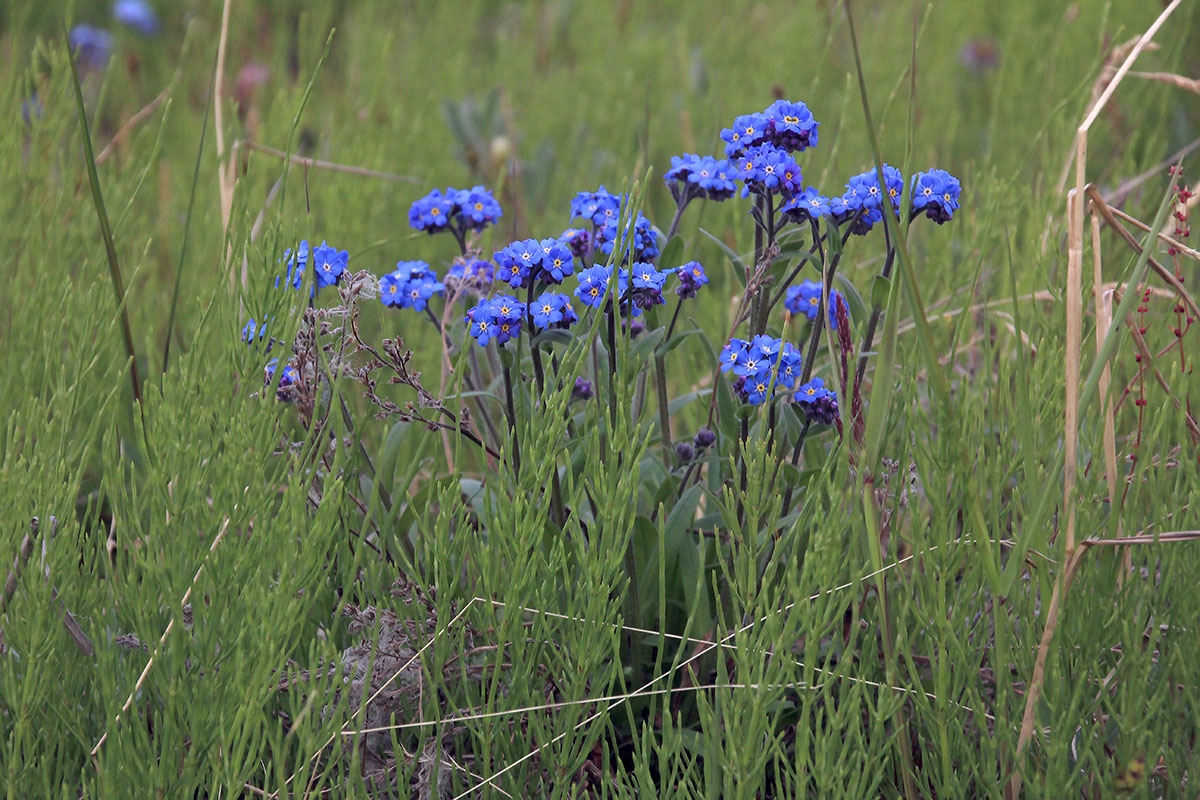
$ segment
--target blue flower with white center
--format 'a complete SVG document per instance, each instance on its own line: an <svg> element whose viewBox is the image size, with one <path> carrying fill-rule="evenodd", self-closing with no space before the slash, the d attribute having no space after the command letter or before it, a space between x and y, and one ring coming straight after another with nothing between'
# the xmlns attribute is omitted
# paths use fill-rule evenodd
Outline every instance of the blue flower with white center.
<svg viewBox="0 0 1200 800"><path fill-rule="evenodd" d="M400 308L411 308L417 311L422 311L426 308L427 302L434 294L440 294L444 292L444 284L429 277L422 277L409 280L405 285L400 301Z"/></svg>
<svg viewBox="0 0 1200 800"><path fill-rule="evenodd" d="M610 270L602 266L595 266L578 272L577 277L579 284L574 291L574 296L580 300L585 306L598 309L602 307L608 290L608 282L611 274Z"/></svg>
<svg viewBox="0 0 1200 800"><path fill-rule="evenodd" d="M146 36L153 36L158 32L159 26L158 18L149 2L145 0L118 0L112 4L112 15L119 24L132 29Z"/></svg>
<svg viewBox="0 0 1200 800"><path fill-rule="evenodd" d="M468 190L461 190L455 193L455 207L461 216L463 228L469 230L481 230L494 223L503 216L501 207L494 197L492 193L479 184Z"/></svg>
<svg viewBox="0 0 1200 800"><path fill-rule="evenodd" d="M348 265L348 252L331 247L323 240L321 245L312 250L312 259L315 270L316 288L321 288L335 284L346 270Z"/></svg>
<svg viewBox="0 0 1200 800"><path fill-rule="evenodd" d="M491 301L485 298L467 312L464 321L469 325L468 332L475 339L480 346L486 346L488 342L495 338L499 331L496 321L496 316L492 308Z"/></svg>
<svg viewBox="0 0 1200 800"><path fill-rule="evenodd" d="M508 295L497 295L491 299L490 304L496 326L495 337L498 344L502 345L519 334L525 317L526 309L525 304Z"/></svg>
<svg viewBox="0 0 1200 800"><path fill-rule="evenodd" d="M667 274L656 269L653 264L643 262L633 263L628 273L631 287L631 300L636 307L647 311L654 306L665 303L662 293Z"/></svg>
<svg viewBox="0 0 1200 800"><path fill-rule="evenodd" d="M431 234L448 229L451 216L458 212L453 197L444 195L440 190L434 189L427 195L414 202L410 208L409 215L409 225L416 230L423 230ZM448 194L452 195L457 194L455 190L449 189Z"/></svg>
<svg viewBox="0 0 1200 800"><path fill-rule="evenodd" d="M766 140L789 151L801 151L817 145L818 139L817 129L819 125L804 102L792 102L780 99L763 111L770 125L765 135Z"/></svg>
<svg viewBox="0 0 1200 800"><path fill-rule="evenodd" d="M874 167L867 171L851 178L847 186L848 192L852 192L862 200L863 208L881 208L883 204L882 193L886 190L897 213L903 190L903 177L899 170L885 163L884 168L884 181L885 187L880 187L877 171Z"/></svg>
<svg viewBox="0 0 1200 800"><path fill-rule="evenodd" d="M735 119L731 128L722 130L720 135L725 144L725 155L731 157L737 156L747 148L755 145L763 140L770 124L766 116L759 112L740 116Z"/></svg>
<svg viewBox="0 0 1200 800"><path fill-rule="evenodd" d="M286 250L283 259L287 265L287 271L285 285L290 284L294 289L299 290L303 284L303 275L309 259L309 241L301 240L295 253L290 249ZM275 283L277 289L280 285L280 276L276 276Z"/></svg>
<svg viewBox="0 0 1200 800"><path fill-rule="evenodd" d="M541 265L543 253L540 243L536 240L529 239L513 242L493 255L497 268L497 277L515 287L521 287Z"/></svg>
<svg viewBox="0 0 1200 800"><path fill-rule="evenodd" d="M675 269L675 273L681 284L675 290L677 295L682 299L688 299L696 296L698 288L707 284L709 280L702 265L695 261L690 261Z"/></svg>
<svg viewBox="0 0 1200 800"><path fill-rule="evenodd" d="M831 203L829 198L819 194L814 187L806 187L802 193L793 195L780 209L784 218L794 222L805 222L827 216L831 214Z"/></svg>
<svg viewBox="0 0 1200 800"><path fill-rule="evenodd" d="M537 278L547 283L560 284L564 277L574 273L573 256L569 247L558 239L549 238L539 241L539 247L541 254L539 264L540 270L537 274Z"/></svg>
<svg viewBox="0 0 1200 800"><path fill-rule="evenodd" d="M957 178L942 169L933 169L927 172L918 173L913 180L913 215L923 211L927 217L939 224L943 224L952 218L954 213L960 206L959 199L961 191L961 186Z"/></svg>

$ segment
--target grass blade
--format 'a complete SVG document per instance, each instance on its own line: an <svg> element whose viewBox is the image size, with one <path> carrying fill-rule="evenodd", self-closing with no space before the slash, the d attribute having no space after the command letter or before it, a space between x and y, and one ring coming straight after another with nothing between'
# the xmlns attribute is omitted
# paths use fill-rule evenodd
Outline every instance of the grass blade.
<svg viewBox="0 0 1200 800"><path fill-rule="evenodd" d="M131 328L126 307L124 303L126 291L121 274L111 228L102 194L95 162L95 156L90 134L78 71L64 22L63 27L64 45L67 49L78 112L83 135L84 155L91 192L105 247L112 285L121 320L124 342L130 361L130 379L134 398L141 406L141 385Z"/></svg>

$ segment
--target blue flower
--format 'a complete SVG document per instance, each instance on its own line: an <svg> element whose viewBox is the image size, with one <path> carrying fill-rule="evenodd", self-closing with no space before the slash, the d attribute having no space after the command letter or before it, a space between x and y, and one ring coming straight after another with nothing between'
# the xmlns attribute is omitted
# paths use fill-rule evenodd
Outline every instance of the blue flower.
<svg viewBox="0 0 1200 800"><path fill-rule="evenodd" d="M97 71L101 70L107 65L112 49L112 35L107 31L85 23L81 23L73 27L68 35L68 41L71 48L77 55L86 69Z"/></svg>
<svg viewBox="0 0 1200 800"><path fill-rule="evenodd" d="M492 194L480 184L471 189L454 192L454 204L463 221L463 228L469 230L480 230L494 223L503 216L501 207Z"/></svg>
<svg viewBox="0 0 1200 800"><path fill-rule="evenodd" d="M489 299L483 299L466 313L464 320L469 325L468 332L475 339L480 346L486 346L488 342L498 334L498 327L495 323L496 318Z"/></svg>
<svg viewBox="0 0 1200 800"><path fill-rule="evenodd" d="M445 285L438 280L435 272L431 270L425 261L403 261L397 263L396 268L393 272L380 278L380 297L383 304L390 307L411 308L417 311L422 311L426 308L428 301L433 295L444 293Z"/></svg>
<svg viewBox="0 0 1200 800"><path fill-rule="evenodd" d="M578 272L577 278L579 283L573 294L586 306L598 309L602 307L606 296L608 283L611 274L610 270L602 266L595 266Z"/></svg>
<svg viewBox="0 0 1200 800"><path fill-rule="evenodd" d="M785 151L771 144L764 144L746 150L738 160L738 178L745 183L742 193L744 198L752 191L762 194L774 194L781 191L791 193L799 190L802 177L800 169L791 156Z"/></svg>
<svg viewBox="0 0 1200 800"><path fill-rule="evenodd" d="M321 245L312 251L312 259L315 267L316 285L318 289L335 284L346 270L348 265L348 252L344 250L339 251L335 248L328 246L324 240Z"/></svg>
<svg viewBox="0 0 1200 800"><path fill-rule="evenodd" d="M295 367L289 365L285 365L280 376L279 383L276 394L278 400L291 401L293 393L293 388L299 381L299 374ZM278 364L278 358L273 358L266 364L264 382L268 387L273 380Z"/></svg>
<svg viewBox="0 0 1200 800"><path fill-rule="evenodd" d="M568 246L557 239L547 238L538 242L541 255L539 262L540 270L536 277L547 283L561 283L565 275L573 274L574 269L572 252Z"/></svg>
<svg viewBox="0 0 1200 800"><path fill-rule="evenodd" d="M644 310L648 310L654 306L665 303L662 293L667 274L657 270L653 264L645 262L633 263L629 271L629 280L632 288L631 299L635 306Z"/></svg>
<svg viewBox="0 0 1200 800"><path fill-rule="evenodd" d="M695 261L690 261L675 269L675 273L681 284L675 290L677 295L682 299L688 299L696 296L698 288L707 284L709 280L702 265Z"/></svg>
<svg viewBox="0 0 1200 800"><path fill-rule="evenodd" d="M380 299L383 305L390 307L399 306L403 295L403 289L406 281L397 271L380 277Z"/></svg>
<svg viewBox="0 0 1200 800"><path fill-rule="evenodd" d="M146 36L154 36L159 30L159 21L152 6L145 0L118 0L112 4L112 15L119 24L133 29Z"/></svg>
<svg viewBox="0 0 1200 800"><path fill-rule="evenodd" d="M755 145L762 141L766 134L770 123L766 116L760 113L746 114L735 119L732 127L721 131L721 138L726 142L725 155L731 157L737 156L747 148Z"/></svg>
<svg viewBox="0 0 1200 800"><path fill-rule="evenodd" d="M582 218L587 219L598 225L603 225L609 219L614 219L618 216L622 198L607 191L602 184L596 192L579 192L571 204L571 219Z"/></svg>
<svg viewBox="0 0 1200 800"><path fill-rule="evenodd" d="M657 243L657 235L651 222L639 212L637 220L633 225L632 242L629 241L630 228L627 224L622 241L622 252L632 248L632 261L650 261L658 257L660 253ZM618 237L618 225L615 220L611 223L600 227L597 232L597 237L601 244L601 251L611 256ZM623 258L622 263L627 259Z"/></svg>
<svg viewBox="0 0 1200 800"><path fill-rule="evenodd" d="M744 340L737 338L731 338L723 348L720 355L720 368L722 372L728 372L735 367L742 361L748 347L748 343Z"/></svg>
<svg viewBox="0 0 1200 800"><path fill-rule="evenodd" d="M497 266L499 279L507 282L514 287L519 287L534 274L534 270L541 266L543 253L540 244L537 240L529 239L513 242L493 255Z"/></svg>
<svg viewBox="0 0 1200 800"><path fill-rule="evenodd" d="M846 186L848 194L852 192L862 201L862 207L870 209L882 207L882 193L884 189L880 186L876 168L872 168L868 171L852 177ZM885 163L884 168L885 185L893 206L898 212L900 200L903 192L903 177L899 170Z"/></svg>
<svg viewBox="0 0 1200 800"><path fill-rule="evenodd" d="M494 335L498 344L502 345L519 334L526 311L525 304L508 295L497 295L490 299L490 306L496 328Z"/></svg>
<svg viewBox="0 0 1200 800"><path fill-rule="evenodd" d="M529 308L532 312L534 323L538 328L543 330L551 327L566 328L578 320L567 296L559 293L547 292L540 295Z"/></svg>
<svg viewBox="0 0 1200 800"><path fill-rule="evenodd" d="M804 102L791 102L780 99L766 109L764 115L770 123L765 138L774 144L789 151L801 151L817 145L818 139L817 129L819 125Z"/></svg>
<svg viewBox="0 0 1200 800"><path fill-rule="evenodd" d="M262 342L266 335L267 324L269 320L264 320L261 324L257 324L255 318L250 318L247 323L243 328L241 334L241 339L252 347ZM266 352L269 352L275 341L273 337L267 341Z"/></svg>
<svg viewBox="0 0 1200 800"><path fill-rule="evenodd" d="M758 335L750 342L734 338L723 348L720 359L722 371L733 373L735 392L747 403L754 405L760 404L771 396L773 387L791 389L801 373L802 356L800 352L789 343L764 335Z"/></svg>
<svg viewBox="0 0 1200 800"><path fill-rule="evenodd" d="M784 300L785 308L794 315L804 314L810 321L817 319L822 293L822 283L806 279L800 285L789 287ZM831 328L836 330L837 326L835 312L837 299L840 295L836 289L831 289L829 298L828 321Z"/></svg>
<svg viewBox="0 0 1200 800"><path fill-rule="evenodd" d="M718 160L710 156L699 156L685 153L679 156L672 156L672 167L664 176L665 183L677 203L686 202L696 197L702 197L713 200L721 201L732 197L736 190L736 185L733 180L734 172L726 159Z"/></svg>
<svg viewBox="0 0 1200 800"><path fill-rule="evenodd" d="M952 218L954 213L960 206L959 199L961 191L961 186L957 178L942 169L933 169L927 172L918 173L913 180L912 192L914 213L924 211L927 217L941 225Z"/></svg>
<svg viewBox="0 0 1200 800"><path fill-rule="evenodd" d="M825 397L833 395L833 392L825 388L822 378L818 377L813 377L809 382L801 386L796 393L796 399L802 403L813 403Z"/></svg>
<svg viewBox="0 0 1200 800"><path fill-rule="evenodd" d="M309 242L302 239L295 253L290 249L286 250L283 259L287 264L287 272L285 284L290 283L294 289L299 290L303 284L304 273L309 257ZM280 284L280 276L276 276L275 283L277 289Z"/></svg>
<svg viewBox="0 0 1200 800"><path fill-rule="evenodd" d="M454 198L443 195L441 191L434 189L427 195L414 202L410 208L409 215L409 225L416 230L423 230L431 234L448 229L450 222L450 218L456 211ZM456 194L455 190L448 190L448 194Z"/></svg>
<svg viewBox="0 0 1200 800"><path fill-rule="evenodd" d="M802 193L793 195L780 209L782 214L786 219L796 222L803 222L831 215L831 203L829 198L819 194L814 187L807 187Z"/></svg>

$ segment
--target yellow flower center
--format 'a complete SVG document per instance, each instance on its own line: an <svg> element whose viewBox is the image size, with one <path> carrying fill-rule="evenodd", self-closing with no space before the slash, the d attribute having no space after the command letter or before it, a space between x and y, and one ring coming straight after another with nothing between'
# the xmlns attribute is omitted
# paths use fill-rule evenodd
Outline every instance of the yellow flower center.
<svg viewBox="0 0 1200 800"><path fill-rule="evenodd" d="M788 124L798 124L799 118L795 116L791 115L784 116L784 122Z"/></svg>
<svg viewBox="0 0 1200 800"><path fill-rule="evenodd" d="M474 205L475 210L480 211L484 210L483 209L483 204L480 202L476 202Z"/></svg>
<svg viewBox="0 0 1200 800"><path fill-rule="evenodd" d="M437 216L441 214L440 208L436 207L432 207L430 214L434 216Z"/></svg>

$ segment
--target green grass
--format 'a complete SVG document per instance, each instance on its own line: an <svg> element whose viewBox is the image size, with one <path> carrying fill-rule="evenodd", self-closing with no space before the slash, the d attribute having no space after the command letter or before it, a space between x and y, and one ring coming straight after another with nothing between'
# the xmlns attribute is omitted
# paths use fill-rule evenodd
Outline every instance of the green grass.
<svg viewBox="0 0 1200 800"><path fill-rule="evenodd" d="M221 217L209 96L221 3L160 4L165 31L155 40L120 31L107 70L82 76L82 96L96 153L166 87L166 96L96 167L126 296L116 304L59 17L46 3L16 2L0 10L4 248L0 248L0 562L7 573L35 516L39 532L0 613L0 778L7 796L371 795L376 778L416 797L457 796L498 775L474 796L509 797L888 797L915 796L999 797L1018 768L1026 797L1186 796L1197 779L1199 558L1192 542L1133 546L1088 551L1060 610L1028 754L1013 759L1036 655L1063 555L1061 480L1054 468L1063 437L1065 197L1056 187L1105 54L1149 25L1157 11L1132 0L1087 6L1077 15L1037 1L855 7L864 78L883 161L947 169L963 180L963 209L950 224L915 224L906 245L931 327L923 346L898 264L890 308L896 361L890 383L869 370L870 451L828 432L806 443L799 469L781 473L799 500L789 516L771 479L777 454L757 431L740 450L733 413L695 491L662 466L652 380L639 418L611 417L607 385L565 425L568 391L517 389L522 471L496 464L463 438L376 416L346 369L347 319L333 315L321 368L339 376L308 407L275 402L261 386L262 357L237 338L246 317L269 314L284 341L307 324L272 286L284 250L301 237L349 248L351 269L383 274L398 260L425 259L442 271L454 245L408 228L408 205L432 188L484 182L503 199L505 220L483 238L486 253L515 237L558 235L575 192L641 184L645 214L664 227L674 206L659 178L674 153L718 151L716 131L781 94L807 103L821 122L820 145L800 158L807 181L831 191L874 162L841 5L545 3L233 2L224 84L255 60L270 74L239 110L227 99L224 136L413 179L405 183L294 165L269 203L284 163L243 147L229 225ZM1128 396L1115 416L1123 498L1108 504L1098 398L1082 411L1075 529L1081 538L1199 529L1197 452L1184 421L1196 398L1194 330L1184 352L1158 360L1170 396L1148 377L1142 413ZM712 278L679 325L702 330L668 355L671 395L705 391L742 287L724 251L753 252L746 203L690 206L680 258L701 260ZM1157 163L1199 135L1192 95L1161 83L1128 79L1091 135L1089 178L1105 191ZM365 342L400 336L426 389L438 394L441 354L427 319L363 300L358 325ZM1198 75L1196 11L1184 5L1136 69ZM839 270L870 304L884 246L874 238L853 242ZM632 406L649 353L618 340L618 407ZM1168 187L1165 170L1123 199L1123 210L1150 221ZM1125 280L1137 259L1111 232L1102 234L1105 281ZM1156 297L1143 321L1152 351L1170 343L1171 300ZM708 417L707 395L674 411L673 438L688 439ZM1134 344L1124 335L1114 350L1115 397L1134 375ZM562 376L592 369L582 346L554 345ZM997 59L985 70L963 66L959 52L985 36ZM1084 377L1096 353L1086 253ZM548 520L551 475L572 518L561 531ZM123 320L126 315L143 397L134 404ZM379 376L379 392L402 405L417 395ZM86 654L62 625L66 609L94 648ZM35 92L43 111L24 125L21 104ZM444 395L466 391L461 357ZM1118 795L1136 758L1147 775ZM884 458L864 491L862 467Z"/></svg>

